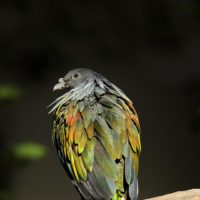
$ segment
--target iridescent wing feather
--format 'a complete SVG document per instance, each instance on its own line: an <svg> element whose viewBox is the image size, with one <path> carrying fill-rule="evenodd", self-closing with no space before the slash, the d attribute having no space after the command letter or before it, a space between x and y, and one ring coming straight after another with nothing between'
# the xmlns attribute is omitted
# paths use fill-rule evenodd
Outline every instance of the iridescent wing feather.
<svg viewBox="0 0 200 200"><path fill-rule="evenodd" d="M53 140L58 152L61 161L65 169L85 199L111 199L115 200L126 199L136 199L138 191L137 179L139 160L139 154L141 149L140 138L140 128L138 118L130 100L122 96L119 92L114 89L111 93L104 93L101 88L96 88L95 97L89 97L75 103L74 102L70 102L57 108L54 115L53 122Z"/></svg>

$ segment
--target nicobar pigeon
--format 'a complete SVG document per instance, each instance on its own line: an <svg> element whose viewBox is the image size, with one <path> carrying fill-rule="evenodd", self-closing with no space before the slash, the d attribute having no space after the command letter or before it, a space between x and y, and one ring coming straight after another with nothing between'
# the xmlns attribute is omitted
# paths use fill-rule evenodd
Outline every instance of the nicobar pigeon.
<svg viewBox="0 0 200 200"><path fill-rule="evenodd" d="M137 114L130 99L116 86L101 75L90 69L80 68L68 72L64 77L59 79L53 90L58 90L62 89L64 94L56 99L52 104L52 108L50 112L54 112L53 121L53 127L52 138L62 164L72 182L81 194L82 199L89 200L136 200L138 196L138 178L137 180L139 161L139 155L141 150L140 135L140 126Z"/></svg>

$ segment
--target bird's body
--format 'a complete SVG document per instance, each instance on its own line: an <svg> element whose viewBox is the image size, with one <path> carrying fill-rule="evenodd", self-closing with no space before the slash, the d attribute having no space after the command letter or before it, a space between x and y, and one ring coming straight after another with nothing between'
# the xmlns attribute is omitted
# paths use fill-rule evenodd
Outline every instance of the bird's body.
<svg viewBox="0 0 200 200"><path fill-rule="evenodd" d="M138 118L135 110L129 98L117 87L102 76L88 69L76 69L68 73L63 79L59 79L59 83L53 89L62 89L66 87L71 89L56 100L52 111L54 111L53 124L53 141L56 148L62 164L71 179L73 183L80 192L84 200L136 200L138 195L138 183L137 179L139 159L139 154L141 149L140 138L140 128Z"/></svg>

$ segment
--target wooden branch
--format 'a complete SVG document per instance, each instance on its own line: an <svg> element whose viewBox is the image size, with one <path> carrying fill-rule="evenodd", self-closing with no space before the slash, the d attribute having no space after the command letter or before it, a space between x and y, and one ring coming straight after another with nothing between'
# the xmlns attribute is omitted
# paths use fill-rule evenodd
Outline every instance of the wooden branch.
<svg viewBox="0 0 200 200"><path fill-rule="evenodd" d="M200 189L192 189L190 190L184 191L180 191L173 193L161 196L148 199L145 200L200 200Z"/></svg>

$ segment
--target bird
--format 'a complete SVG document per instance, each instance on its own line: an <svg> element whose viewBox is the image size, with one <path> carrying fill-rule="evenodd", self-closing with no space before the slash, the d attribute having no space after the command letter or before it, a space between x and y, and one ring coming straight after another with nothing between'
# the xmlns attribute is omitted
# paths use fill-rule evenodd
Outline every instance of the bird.
<svg viewBox="0 0 200 200"><path fill-rule="evenodd" d="M138 199L138 178L139 158L141 150L140 132L141 132L138 116L132 102L124 93L124 92L102 75L88 68L77 68L71 70L61 78L59 78L57 83L53 86L53 91L61 90L64 93L59 97L50 105L51 109L49 113L53 113L52 122L52 139L62 165L71 180L72 183L79 192L83 200L134 200Z"/></svg>

